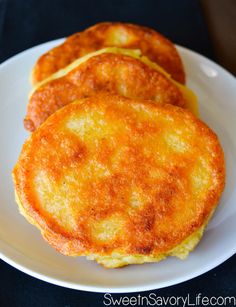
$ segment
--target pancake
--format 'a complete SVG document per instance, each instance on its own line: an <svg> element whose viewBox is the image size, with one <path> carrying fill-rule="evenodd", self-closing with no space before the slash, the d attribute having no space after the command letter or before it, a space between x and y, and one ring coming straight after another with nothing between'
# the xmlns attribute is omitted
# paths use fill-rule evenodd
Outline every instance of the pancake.
<svg viewBox="0 0 236 307"><path fill-rule="evenodd" d="M45 240L62 254L72 256L86 256L109 268L131 264L158 261L170 255L185 258L196 245L202 236L205 227L216 207L224 187L225 173L223 152L215 133L187 110L171 105L158 105L152 102L132 99L107 94L89 97L67 105L50 116L29 138L24 145L21 153L13 172L17 202L22 213L30 222L39 228Z"/></svg>
<svg viewBox="0 0 236 307"><path fill-rule="evenodd" d="M100 23L91 27L84 31L73 35L67 38L64 43L52 49L40 57L33 69L32 74L32 82L34 85L48 77L52 74L66 66L78 58L100 49L108 47L118 47L132 49L140 49L148 58L162 67L177 81L184 84L185 82L185 75L181 59L174 45L166 38L157 32L149 28L131 24L115 22L114 23L109 22L105 23Z"/></svg>
<svg viewBox="0 0 236 307"><path fill-rule="evenodd" d="M56 73L36 86L29 100L26 117L24 121L25 128L30 131L34 131L44 120L58 109L69 103L77 99L93 95L100 91L104 91L132 98L150 99L154 100L158 103L168 103L184 107L187 107L189 98L186 96L186 92L190 93L191 98L194 94L190 90L183 86L172 80L169 75L160 68L145 57L141 55L140 51L134 51L125 49L113 48L108 48L88 55L74 62L64 69Z"/></svg>

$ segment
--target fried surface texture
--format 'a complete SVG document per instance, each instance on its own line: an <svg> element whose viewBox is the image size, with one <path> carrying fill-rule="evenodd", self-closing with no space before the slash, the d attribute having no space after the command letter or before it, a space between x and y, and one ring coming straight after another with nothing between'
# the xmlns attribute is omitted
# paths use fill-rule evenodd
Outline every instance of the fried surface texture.
<svg viewBox="0 0 236 307"><path fill-rule="evenodd" d="M65 255L76 256L85 256L98 262L109 268L123 266L128 264L158 261L169 255L173 255L183 258L192 250L201 238L204 228L218 202L224 186L225 174L223 151L214 132L185 109L171 105L157 105L152 102L131 99L106 94L89 97L70 104L59 110L46 120L31 136L24 145L18 161L13 171L16 195L16 199L23 214L30 222L39 228L43 236L52 246Z"/></svg>
<svg viewBox="0 0 236 307"><path fill-rule="evenodd" d="M174 45L166 38L154 30L144 27L136 25L124 23L112 23L108 22L95 25L82 32L72 35L66 39L64 43L52 49L40 57L33 69L32 74L32 82L34 85L46 78L57 71L65 67L76 59L94 51L107 47L119 47L131 49L140 49L148 58L162 67L177 81L184 84L185 82L185 75L181 59Z"/></svg>
<svg viewBox="0 0 236 307"><path fill-rule="evenodd" d="M137 57L135 51L123 49L109 50L113 52L105 52L106 48L103 52L89 57L75 62L63 70L49 78L36 88L30 97L24 122L25 128L31 132L35 130L44 120L58 109L71 102L77 99L90 96L102 91L121 95L130 98L152 99L158 103L168 103L184 107L186 107L186 100L180 88L166 75L162 72L141 61L141 57Z"/></svg>

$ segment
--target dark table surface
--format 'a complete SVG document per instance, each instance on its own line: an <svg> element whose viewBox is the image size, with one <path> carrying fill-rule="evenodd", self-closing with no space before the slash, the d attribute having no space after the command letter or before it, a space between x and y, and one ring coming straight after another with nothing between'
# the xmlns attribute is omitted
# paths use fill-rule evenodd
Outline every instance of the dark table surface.
<svg viewBox="0 0 236 307"><path fill-rule="evenodd" d="M178 44L196 51L216 61L223 62L215 50L215 44L211 42L208 32L207 24L205 20L200 2L196 0L183 0L179 1L167 0L126 0L103 0L97 1L87 0L83 1L79 0L44 0L40 1L34 0L0 0L0 63L19 52L38 44L68 35L74 32L82 30L87 27L100 21L123 21L141 24L152 27L165 35ZM29 276L0 261L0 307L36 307L40 306L51 307L105 306L103 302L104 294L99 294L72 290L49 284ZM176 296L188 296L194 299L198 293L208 296L236 296L236 256L233 256L220 266L201 276L181 284L158 290L153 291L156 295L165 297ZM149 295L151 292L143 292L142 295ZM122 295L116 294L113 298L118 298ZM135 294L127 294L131 296ZM233 304L226 305L233 306Z"/></svg>

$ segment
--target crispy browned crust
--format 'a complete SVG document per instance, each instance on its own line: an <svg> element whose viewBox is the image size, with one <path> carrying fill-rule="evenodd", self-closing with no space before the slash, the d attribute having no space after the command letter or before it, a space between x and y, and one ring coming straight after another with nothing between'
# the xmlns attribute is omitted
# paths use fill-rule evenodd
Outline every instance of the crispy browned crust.
<svg viewBox="0 0 236 307"><path fill-rule="evenodd" d="M149 28L131 24L117 22L113 23L108 22L95 25L82 32L74 34L68 37L64 43L52 49L40 57L34 67L32 75L32 81L34 85L45 79L58 70L63 68L78 58L84 55L102 48L114 46L131 49L140 49L142 53L161 66L177 81L184 84L185 82L185 75L181 59L174 45L166 38L157 32Z"/></svg>
<svg viewBox="0 0 236 307"><path fill-rule="evenodd" d="M74 69L66 75L48 82L37 88L30 98L27 109L26 117L24 121L24 125L26 129L32 132L45 121L47 117L54 113L56 110L77 99L94 95L98 92L103 91L121 95L130 98L152 99L158 103L168 103L180 106L185 106L185 101L181 92L177 86L161 73L145 64L139 60L126 55L110 53L104 53L91 58Z"/></svg>
<svg viewBox="0 0 236 307"><path fill-rule="evenodd" d="M114 250L127 255L138 254L155 256L171 250L204 224L217 204L224 187L225 173L223 152L215 133L188 111L172 105L157 106L152 102L133 100L118 96L98 95L68 105L55 113L37 129L25 143L18 161L13 171L16 192L25 215L40 229L45 239L60 252L67 255L88 255L94 253L102 255L110 255ZM117 219L116 225L122 225L111 239L107 240L96 237L98 223L111 218ZM62 210L62 215L57 215Z"/></svg>

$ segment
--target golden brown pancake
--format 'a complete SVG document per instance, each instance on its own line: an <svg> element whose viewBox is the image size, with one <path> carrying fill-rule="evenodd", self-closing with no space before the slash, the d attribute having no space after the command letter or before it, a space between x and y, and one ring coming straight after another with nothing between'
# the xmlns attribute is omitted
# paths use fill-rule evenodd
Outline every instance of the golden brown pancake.
<svg viewBox="0 0 236 307"><path fill-rule="evenodd" d="M107 47L118 47L132 49L140 49L148 58L162 67L177 81L184 84L185 82L185 75L181 59L174 45L166 38L157 32L146 27L125 23L114 22L114 23L107 22L95 25L82 32L74 34L66 39L64 43L52 49L40 57L35 66L32 73L32 81L34 85L48 77L57 71L65 67L76 59L94 51Z"/></svg>
<svg viewBox="0 0 236 307"><path fill-rule="evenodd" d="M127 50L123 49L111 48L102 50L97 53L88 55L74 62L66 68L42 82L34 91L30 97L28 105L26 117L24 121L24 125L27 130L33 131L49 116L57 110L67 104L77 99L90 96L102 91L118 94L131 98L151 99L159 103L168 103L184 107L187 107L186 97L184 96L181 85L176 84L163 70L152 67L152 63L140 55L137 55L138 51Z"/></svg>
<svg viewBox="0 0 236 307"><path fill-rule="evenodd" d="M195 246L200 239L206 225L219 200L224 187L225 173L223 152L216 134L206 125L186 110L172 105L158 105L150 102L109 95L97 95L69 104L52 115L34 132L24 145L18 161L13 171L17 201L25 217L41 231L44 238L62 254L72 256L86 256L97 261L107 267L117 267L129 264L157 261L169 255L173 255L184 258Z"/></svg>

